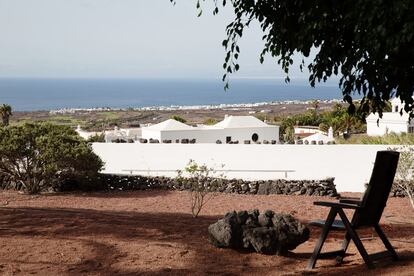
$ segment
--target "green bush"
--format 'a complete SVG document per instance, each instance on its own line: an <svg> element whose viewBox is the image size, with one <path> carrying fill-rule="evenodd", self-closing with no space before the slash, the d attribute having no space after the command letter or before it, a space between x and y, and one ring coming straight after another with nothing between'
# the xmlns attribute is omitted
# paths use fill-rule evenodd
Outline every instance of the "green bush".
<svg viewBox="0 0 414 276"><path fill-rule="evenodd" d="M24 191L30 194L34 194L43 191L57 187L67 179L94 178L103 167L103 163L97 155L93 153L92 149L71 127L49 124L23 124L25 125L5 127L0 128L0 174L6 177L11 184L16 187L21 186Z"/></svg>
<svg viewBox="0 0 414 276"><path fill-rule="evenodd" d="M98 142L102 143L105 142L105 134L103 133L101 134L97 134L90 137L89 137L87 141L92 143L94 142Z"/></svg>
<svg viewBox="0 0 414 276"><path fill-rule="evenodd" d="M394 150L400 152L400 156L396 174L396 180L393 184L395 188L402 190L409 200L411 204L412 208L414 208L414 177L413 173L414 167L414 149L407 145L402 145L404 146L393 148L389 148L389 150Z"/></svg>
<svg viewBox="0 0 414 276"><path fill-rule="evenodd" d="M369 136L365 135L357 136L351 136L351 138L346 140L344 139L338 139L338 142L342 144L371 144L394 145L414 145L414 135L405 133L395 134L397 133L390 133L383 136Z"/></svg>
<svg viewBox="0 0 414 276"><path fill-rule="evenodd" d="M186 123L187 121L187 120L178 115L174 115L170 118L182 123Z"/></svg>
<svg viewBox="0 0 414 276"><path fill-rule="evenodd" d="M213 118L209 118L205 120L204 123L206 125L213 125L219 122L215 119Z"/></svg>
<svg viewBox="0 0 414 276"><path fill-rule="evenodd" d="M176 179L181 185L185 186L189 189L190 193L191 205L191 212L194 218L197 218L202 209L208 201L210 201L216 194L211 192L216 190L221 183L221 179L225 178L223 174L219 174L212 168L210 168L205 165L198 165L195 161L190 159L189 163L187 165L183 171L179 170L177 171L178 175Z"/></svg>

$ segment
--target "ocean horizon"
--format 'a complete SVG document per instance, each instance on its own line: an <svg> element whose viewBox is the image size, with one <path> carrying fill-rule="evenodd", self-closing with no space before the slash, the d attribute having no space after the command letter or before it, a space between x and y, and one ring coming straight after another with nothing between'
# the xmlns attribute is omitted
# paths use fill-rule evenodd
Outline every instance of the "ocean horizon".
<svg viewBox="0 0 414 276"><path fill-rule="evenodd" d="M15 111L28 111L51 110L70 108L135 108L165 106L184 106L230 104L289 101L294 100L304 101L309 100L323 100L342 99L342 94L337 84L333 82L317 84L313 89L306 80L293 80L289 83L285 83L283 79L230 79L230 90L224 91L224 84L221 80L205 79L52 79L18 78L0 78L0 104L5 103L10 104Z"/></svg>

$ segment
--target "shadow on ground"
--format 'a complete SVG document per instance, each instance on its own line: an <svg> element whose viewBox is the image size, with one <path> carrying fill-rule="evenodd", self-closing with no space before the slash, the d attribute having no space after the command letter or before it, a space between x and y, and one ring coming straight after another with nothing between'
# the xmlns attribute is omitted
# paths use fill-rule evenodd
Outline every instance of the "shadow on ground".
<svg viewBox="0 0 414 276"><path fill-rule="evenodd" d="M151 197L165 196L177 191L158 189L150 189L148 190L135 190L131 191L113 190L109 191L89 192L73 191L75 192L45 193L40 196L51 197L71 197L78 198L76 197L97 198L112 198L110 199L118 198L122 199L123 198L133 198L135 199Z"/></svg>
<svg viewBox="0 0 414 276"><path fill-rule="evenodd" d="M122 211L105 211L86 209L47 208L0 208L0 240L39 237L55 240L63 245L65 241L75 241L93 249L94 254L76 265L67 265L64 273L71 274L87 273L133 275L140 273L147 275L159 275L170 274L174 275L191 274L233 274L237 272L249 274L268 274L273 271L277 274L296 273L312 274L317 272L323 274L330 274L334 272L340 275L345 274L350 275L368 271L363 264L346 264L342 267L333 267L331 263L324 263L316 270L311 272L303 271L319 233L318 228L311 228L312 232L311 239L305 252L291 253L287 257L269 256L264 256L257 254L240 254L245 252L215 248L208 243L207 230L208 225L216 221L219 217L211 216L203 216L196 219L187 214L177 213L146 213ZM120 259L128 257L130 253L120 250L116 245L121 242L127 243L144 242L158 243L159 246L171 246L171 244L180 244L189 251L195 252L190 261L186 262L184 268L163 268L150 272L138 269L131 271L114 266ZM414 252L401 251L401 262L383 262L376 273L398 266L413 265L414 261ZM389 237L396 239L410 239L414 230L414 225L392 225L393 231ZM329 239L339 239L343 238L343 233L334 233ZM364 230L360 236L371 236L371 230Z"/></svg>

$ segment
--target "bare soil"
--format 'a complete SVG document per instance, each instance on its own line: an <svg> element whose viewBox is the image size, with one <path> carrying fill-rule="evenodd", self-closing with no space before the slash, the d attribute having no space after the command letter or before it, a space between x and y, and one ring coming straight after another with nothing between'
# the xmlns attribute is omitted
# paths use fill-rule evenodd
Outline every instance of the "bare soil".
<svg viewBox="0 0 414 276"><path fill-rule="evenodd" d="M327 216L328 208L313 206L313 201L330 199L320 197L271 195L267 196L222 194L217 195L210 201L197 219L191 217L189 203L189 194L185 192L159 191L139 191L133 192L54 194L34 196L24 195L14 192L0 192L0 274L9 275L156 275L290 275L298 274L339 275L414 275L414 212L405 198L390 198L382 218L383 229L396 249L401 259L397 262L386 259L379 262L375 270L368 270L352 243L342 266L335 266L335 260L319 260L315 270L306 272L305 268L321 229L311 227L311 237L309 241L301 245L287 256L263 255L249 252L215 248L208 243L207 226L223 216L227 211L252 209L256 208L263 211L269 209L283 213L290 213L305 223L315 219L323 219ZM368 251L372 253L383 250L382 244L372 230L368 229L359 232ZM340 231L329 236L324 248L329 250L338 248L343 235Z"/></svg>

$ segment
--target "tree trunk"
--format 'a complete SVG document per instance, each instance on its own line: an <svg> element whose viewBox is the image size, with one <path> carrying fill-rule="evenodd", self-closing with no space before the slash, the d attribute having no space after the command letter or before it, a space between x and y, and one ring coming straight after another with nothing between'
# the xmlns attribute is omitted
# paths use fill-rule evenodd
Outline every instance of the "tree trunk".
<svg viewBox="0 0 414 276"><path fill-rule="evenodd" d="M35 179L30 178L26 181L25 186L26 184L26 192L29 194L37 194L41 191L40 182Z"/></svg>
<svg viewBox="0 0 414 276"><path fill-rule="evenodd" d="M414 195L408 191L407 190L407 195L410 201L412 207L414 210Z"/></svg>
<svg viewBox="0 0 414 276"><path fill-rule="evenodd" d="M8 126L9 124L9 116L7 114L3 114L2 119L2 125L4 126Z"/></svg>

